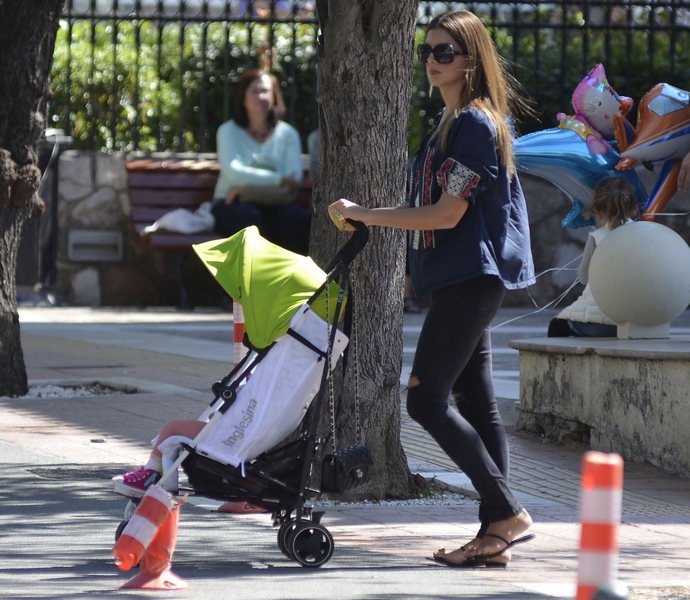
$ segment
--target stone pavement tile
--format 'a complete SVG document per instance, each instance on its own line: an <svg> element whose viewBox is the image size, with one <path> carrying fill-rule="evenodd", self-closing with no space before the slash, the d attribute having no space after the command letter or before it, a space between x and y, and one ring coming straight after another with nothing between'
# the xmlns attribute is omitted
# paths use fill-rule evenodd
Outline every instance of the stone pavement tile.
<svg viewBox="0 0 690 600"><path fill-rule="evenodd" d="M647 524L625 525L619 526L619 546L637 554L644 554L649 552L660 553L665 553L679 551L685 551L690 557L690 526L685 525L669 524L661 525Z"/></svg>
<svg viewBox="0 0 690 600"><path fill-rule="evenodd" d="M45 358L45 352L52 352L65 357L71 356L67 364L72 365L74 361L83 359L87 361L97 357L104 364L115 366L129 366L146 374L151 381L167 381L172 377L184 387L193 387L184 383L193 380L201 384L199 389L209 389L213 382L223 377L232 369L232 365L222 361L211 361L167 354L163 348L160 353L151 351L125 348L75 340L67 342L63 339L27 333L22 335L22 346L25 350L27 369L30 378L32 378L32 367L45 368L40 362L41 358ZM35 356L30 353L35 349L40 350L44 354Z"/></svg>
<svg viewBox="0 0 690 600"><path fill-rule="evenodd" d="M582 445L573 444L569 446L559 445L544 437L517 431L512 427L506 427L511 454L512 453L536 459L548 458L549 464L578 473L581 469L582 457L587 448Z"/></svg>
<svg viewBox="0 0 690 600"><path fill-rule="evenodd" d="M663 473L659 473L654 477L646 476L634 480L627 477L627 470L624 482L624 489L635 491L656 500L684 507L690 512L690 480L683 478L671 476Z"/></svg>
<svg viewBox="0 0 690 600"><path fill-rule="evenodd" d="M122 368L123 366L120 361L109 360L100 358L98 353L91 356L86 356L70 353L64 342L62 344L62 349L57 349L50 351L43 349L37 349L34 344L42 342L32 339L32 343L23 342L23 349L26 366L28 371L36 369L43 369L61 371L70 369L87 370L102 368ZM32 378L36 376L32 372Z"/></svg>
<svg viewBox="0 0 690 600"><path fill-rule="evenodd" d="M131 441L115 437L108 437L106 443L99 442L105 438L102 430L84 428L46 421L42 422L28 414L8 409L0 402L3 418L0 427L0 439L9 442L30 447L34 450L59 457L69 462L81 464L105 463L110 464L126 464L139 463L148 456L148 452L143 448L133 445Z"/></svg>
<svg viewBox="0 0 690 600"><path fill-rule="evenodd" d="M520 469L521 457L526 457L533 461L538 461L538 470L544 469L544 474L556 467L560 474L570 473L567 489L571 492L571 502L575 507L579 501L579 482L582 457L588 449L577 445L565 447L543 440L536 436L513 431L509 427L507 431L517 478L525 477L527 484L533 485L532 493L537 493L539 487L550 489L549 477L540 476L534 469L529 469L523 474ZM624 485L626 495L624 503L631 492L662 503L667 503L687 508L690 514L690 479L671 475L649 465L643 465L625 462ZM559 484L567 483L559 476ZM639 498L635 498L635 502L639 504Z"/></svg>
<svg viewBox="0 0 690 600"><path fill-rule="evenodd" d="M560 587L568 590L575 587L577 582L577 555L550 557L543 554L536 558L516 553L508 568L499 570L486 570L476 569L475 572L497 581L510 582L521 586L530 587L534 584L556 584Z"/></svg>
<svg viewBox="0 0 690 600"><path fill-rule="evenodd" d="M329 528L339 544L351 545L418 560L422 564L439 546L454 549L472 538L477 530L476 514L477 506L473 501L460 506L386 507L361 509L328 507L323 521ZM495 581L504 581L532 589L536 586L559 585L565 598L575 583L577 566L577 545L579 538L579 524L564 524L560 522L544 523L540 521L533 528L537 536L535 541L516 547L510 567L505 570L491 570L475 569L470 572ZM456 570L457 576L462 577L462 570Z"/></svg>
<svg viewBox="0 0 690 600"><path fill-rule="evenodd" d="M152 383L157 382L163 383L198 393L206 394L208 404L212 398L211 387L215 381L221 380L221 376L212 378L207 375L200 376L167 369L153 369L149 367L140 367L129 365L122 366L96 367L86 369L78 368L59 368L61 369L28 367L29 381L30 385L37 384L46 381L58 383L74 379L79 379L87 382L100 381L107 384L115 378L130 378Z"/></svg>
<svg viewBox="0 0 690 600"><path fill-rule="evenodd" d="M399 507L390 507L386 506L361 508L353 507L323 507L326 512L322 521L342 543L350 543L376 549L401 556L423 558L439 547L439 540L450 534L457 539L472 539L478 527L475 522L477 506L473 502L465 507L432 506L420 507L409 506Z"/></svg>
<svg viewBox="0 0 690 600"><path fill-rule="evenodd" d="M669 586L690 586L690 574L687 568L687 561L681 559L671 560L648 558L638 558L628 563L624 561L619 565L619 579L629 586L651 588ZM690 597L690 588L685 598Z"/></svg>
<svg viewBox="0 0 690 600"><path fill-rule="evenodd" d="M149 307L82 307L78 306L58 307L43 307L19 306L20 324L31 324L72 323L76 324L93 323L110 323L114 324L151 323L201 323L208 322L213 323L232 322L232 313L205 307L197 307L192 311L180 311L174 307L159 306Z"/></svg>
<svg viewBox="0 0 690 600"><path fill-rule="evenodd" d="M29 370L27 367L27 375L30 371L30 375L28 375L29 383L31 385L33 381L38 380L50 380L49 381L75 377L76 376L68 371L61 371L63 370L47 367L46 368L40 367L34 367Z"/></svg>
<svg viewBox="0 0 690 600"><path fill-rule="evenodd" d="M275 598L314 600L328 598L359 600L366 598L501 598L537 600L537 594L523 592L507 583L487 586L484 579L471 573L452 573L391 555L342 544L337 539L334 558L319 570L303 569L283 556L276 546L276 533L266 518L261 522L215 514L185 506L182 513L172 569L190 583L190 590L165 592L165 598L257 600ZM117 589L136 572L119 572L113 564L110 553L114 529L122 513L122 500L113 496L105 482L61 480L59 493L55 493L56 481L41 479L16 463L15 468L0 474L0 524L3 530L0 545L3 566L0 570L3 597L35 599L95 598L105 596L138 599L155 595L140 591L118 593Z"/></svg>
<svg viewBox="0 0 690 600"><path fill-rule="evenodd" d="M470 502L457 506L441 506L378 508L374 507L362 509L327 506L324 521L340 543L422 560L439 547L454 548L471 539L476 531L476 504ZM513 560L508 570L474 570L482 576L526 586L557 584L563 589L576 584L580 528L576 512L566 507L560 510L552 506L542 513L538 510L532 513L535 520L532 530L537 536L533 542L515 547ZM621 578L626 584L647 587L666 585L684 586L689 584L690 572L685 567L685 557L690 556L688 549L689 530L679 531L677 525L635 525L622 525L619 530L620 542Z"/></svg>
<svg viewBox="0 0 690 600"><path fill-rule="evenodd" d="M75 462L133 464L137 465L147 458L150 451L150 440L157 434L164 421L175 419L196 419L207 406L207 402L186 397L164 396L153 394L47 399L20 399L0 400L0 406L3 416L0 426L0 439L16 443L25 444ZM101 443L93 443L92 439L107 440Z"/></svg>
<svg viewBox="0 0 690 600"><path fill-rule="evenodd" d="M677 515L653 514L653 509L651 509L642 518L636 515L630 517L624 516L623 521L638 524L641 522L660 526L661 525L671 524L673 526L685 526L686 531L690 523L690 515Z"/></svg>

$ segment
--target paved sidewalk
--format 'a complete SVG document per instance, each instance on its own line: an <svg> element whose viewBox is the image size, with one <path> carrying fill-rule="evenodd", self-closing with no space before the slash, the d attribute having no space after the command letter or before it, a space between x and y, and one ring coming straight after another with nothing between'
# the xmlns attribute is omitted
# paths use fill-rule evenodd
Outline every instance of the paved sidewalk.
<svg viewBox="0 0 690 600"><path fill-rule="evenodd" d="M232 316L212 311L185 314L170 310L125 311L21 308L23 348L31 381L102 382L141 390L138 394L78 398L0 400L0 477L2 481L0 511L0 598L91 598L111 593L132 574L120 574L110 561L112 536L124 503L110 492L109 475L142 463L150 449L148 442L163 422L172 418L196 418L210 401L209 385L227 371L232 358ZM423 558L439 547L455 548L475 534L477 507L471 487L422 429L405 417L402 439L412 469L466 492L468 497L450 504L421 506L396 504L328 506L323 521L335 538L336 554L322 569L310 572L283 558L275 543L275 534L266 515L225 516L197 506L184 507L173 569L189 581L193 589L165 596L192 598L504 598L516 599L573 597L577 570L579 470L583 449L560 447L507 428L512 452L512 485L535 520L536 541L518 548L508 570L455 570L439 567ZM651 467L627 464L620 543L620 578L632 588L631 598L690 598L690 480L671 477ZM517 385L516 354L507 347L507 340L538 336L551 316L542 313L495 331L495 374L507 425L513 423ZM405 316L405 364L408 368L422 316ZM505 310L496 321L508 320L521 312ZM117 597L145 597L121 593Z"/></svg>

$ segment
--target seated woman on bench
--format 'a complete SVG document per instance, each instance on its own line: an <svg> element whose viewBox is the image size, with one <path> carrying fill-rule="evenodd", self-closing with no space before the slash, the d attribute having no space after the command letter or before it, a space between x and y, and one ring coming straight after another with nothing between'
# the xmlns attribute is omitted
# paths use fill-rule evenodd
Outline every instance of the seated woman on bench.
<svg viewBox="0 0 690 600"><path fill-rule="evenodd" d="M288 250L306 255L308 251L310 224L310 213L294 202L295 192L300 186L303 177L302 150L299 134L294 127L280 120L284 112L284 103L276 76L262 70L249 70L241 77L232 120L226 122L217 130L217 153L221 171L215 190L212 212L216 220L216 231L223 236L230 236L248 226L255 225L266 239Z"/></svg>

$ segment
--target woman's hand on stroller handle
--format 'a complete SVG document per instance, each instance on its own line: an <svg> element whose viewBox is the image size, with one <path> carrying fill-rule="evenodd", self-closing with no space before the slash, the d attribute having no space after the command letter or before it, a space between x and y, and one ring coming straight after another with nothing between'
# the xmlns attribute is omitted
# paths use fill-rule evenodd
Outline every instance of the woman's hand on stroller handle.
<svg viewBox="0 0 690 600"><path fill-rule="evenodd" d="M329 216L339 230L344 231L356 231L356 227L351 223L354 221L363 221L358 217L357 213L362 213L367 210L352 202L346 199L343 198L331 204L328 209Z"/></svg>

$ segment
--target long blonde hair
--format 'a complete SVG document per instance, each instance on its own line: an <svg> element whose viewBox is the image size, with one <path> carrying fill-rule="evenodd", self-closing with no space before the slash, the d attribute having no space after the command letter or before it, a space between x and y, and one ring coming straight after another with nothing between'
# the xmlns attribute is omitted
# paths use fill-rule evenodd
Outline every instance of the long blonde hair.
<svg viewBox="0 0 690 600"><path fill-rule="evenodd" d="M504 59L499 55L482 22L471 11L459 10L437 16L428 24L427 31L439 28L444 30L458 43L458 49L465 51L465 79L457 107L447 107L453 111L455 116L467 107L475 107L481 110L488 116L495 128L495 140L500 163L507 168L511 176L515 171L512 142L513 136L505 117L512 117L512 108L518 108L526 112L530 112L527 102L516 92L520 84L506 71ZM452 119L447 119L437 134L441 149L445 150L446 141Z"/></svg>

